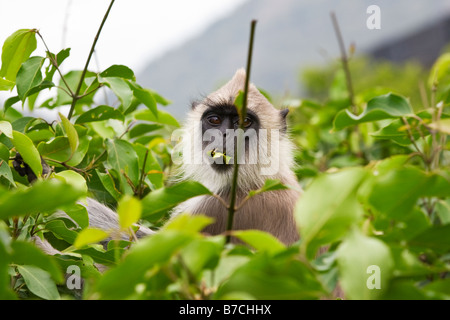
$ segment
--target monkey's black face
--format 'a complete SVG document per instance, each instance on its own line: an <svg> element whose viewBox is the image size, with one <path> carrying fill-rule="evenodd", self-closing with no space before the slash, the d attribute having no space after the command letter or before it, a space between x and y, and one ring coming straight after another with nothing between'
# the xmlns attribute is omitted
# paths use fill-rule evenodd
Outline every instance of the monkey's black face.
<svg viewBox="0 0 450 320"><path fill-rule="evenodd" d="M234 105L226 103L215 104L209 105L209 107L203 114L201 119L202 123L203 150L207 155L213 169L219 172L225 172L231 169L234 162L233 158L235 149L234 147L237 142L237 133L236 131L239 127L239 116ZM252 135L256 135L260 126L258 117L251 110L247 110L247 115L244 121L244 133L245 141L244 146L247 151Z"/></svg>

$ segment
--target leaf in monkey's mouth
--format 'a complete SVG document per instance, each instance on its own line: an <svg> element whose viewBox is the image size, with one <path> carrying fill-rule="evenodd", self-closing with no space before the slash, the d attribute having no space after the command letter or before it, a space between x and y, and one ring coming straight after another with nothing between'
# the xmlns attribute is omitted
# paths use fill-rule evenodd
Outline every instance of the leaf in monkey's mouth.
<svg viewBox="0 0 450 320"><path fill-rule="evenodd" d="M231 157L226 155L226 153L221 153L223 152L216 151L216 149L214 149L210 151L209 150L208 155L209 155L214 159L223 158L224 163L226 164L230 164Z"/></svg>

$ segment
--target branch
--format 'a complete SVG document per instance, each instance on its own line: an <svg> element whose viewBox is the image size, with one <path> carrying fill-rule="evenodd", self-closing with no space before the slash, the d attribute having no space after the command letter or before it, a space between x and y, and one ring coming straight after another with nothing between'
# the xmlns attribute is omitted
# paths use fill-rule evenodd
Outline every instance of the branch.
<svg viewBox="0 0 450 320"><path fill-rule="evenodd" d="M95 37L84 68L81 75L78 85L73 97L71 107L67 118L70 120L72 116L77 102L80 98L79 94L89 65L92 56L95 49L96 44L102 30L113 4L114 4L115 0L111 0L111 2L104 16L97 33Z"/></svg>
<svg viewBox="0 0 450 320"><path fill-rule="evenodd" d="M357 109L354 100L354 94L352 82L351 75L348 63L348 59L343 39L338 23L335 13L331 11L331 17L338 42L341 54L341 59L344 71L346 76L347 88L349 93L349 97L352 108L352 112L355 114L357 113Z"/></svg>
<svg viewBox="0 0 450 320"><path fill-rule="evenodd" d="M144 179L146 174L145 169L146 164L148 156L149 151L147 148L143 162L142 168L141 170L141 174L139 182L135 195L139 196L140 200L142 198L142 194L144 189L143 185L144 183Z"/></svg>
<svg viewBox="0 0 450 320"><path fill-rule="evenodd" d="M41 39L47 51L47 54L52 65L55 67L59 74L61 78L68 90L67 91L62 88L63 87L57 87L64 90L69 96L73 97L75 95L74 94L63 75L60 69L56 60L52 55L44 39L37 29L36 33Z"/></svg>
<svg viewBox="0 0 450 320"><path fill-rule="evenodd" d="M238 167L237 150L238 150L237 146L241 144L243 138L241 133L244 129L244 120L246 116L247 110L247 102L250 73L253 49L254 35L257 21L252 19L251 26L250 37L248 53L246 73L243 102L239 124L239 129L237 145L235 146L234 161L234 167L233 178L231 188L231 192L230 203L228 209L228 214L227 231L231 231L233 227L233 222L234 218L237 188L239 165ZM228 234L226 240L228 244L232 237Z"/></svg>

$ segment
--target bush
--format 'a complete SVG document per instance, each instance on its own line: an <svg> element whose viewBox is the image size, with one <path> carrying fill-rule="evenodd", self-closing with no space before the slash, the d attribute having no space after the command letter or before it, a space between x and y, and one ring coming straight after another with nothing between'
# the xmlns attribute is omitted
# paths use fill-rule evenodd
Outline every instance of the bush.
<svg viewBox="0 0 450 320"><path fill-rule="evenodd" d="M167 223L169 209L192 196L212 194L203 186L190 180L169 186L167 178L171 171L169 132L180 124L161 107L170 103L167 99L136 83L133 71L123 65L114 65L97 74L86 69L60 74L58 84L54 83L60 65L69 57L70 49L65 49L54 55L48 48L43 56L32 56L40 33L34 29L16 31L3 43L0 90L16 92L3 103L0 126L0 298L57 299L61 298L104 299L302 299L335 298L338 282L348 299L449 299L450 209L450 181L448 161L450 55L444 54L434 65L428 80L429 105L412 107L408 99L398 93L372 91L350 96L347 91L342 71L337 73L330 96L325 102L303 101L292 107L292 137L300 148L297 154L297 174L305 189L294 211L302 239L288 248L270 234L255 230L237 231L232 233L246 244L227 244L225 236L205 236L200 232L212 220L206 217L181 215ZM88 216L85 208L76 202L89 194L117 209L122 230L130 234L130 241L118 240L113 234L88 227ZM69 115L59 114L61 120L50 123L42 119L23 115L12 107L15 103L27 104L31 108L55 108L70 104ZM112 91L119 101L119 106L97 105L93 96L105 89ZM133 224L138 221L158 231L154 236L135 240ZM32 244L31 238L48 240L60 253L48 256ZM259 193L284 188L277 181L267 181ZM38 95L48 88L54 96L36 105ZM110 236L114 238L105 249L96 243ZM63 210L73 221L58 215L57 210ZM32 172L36 175L36 182L27 181ZM100 273L99 264L107 266L107 271Z"/></svg>

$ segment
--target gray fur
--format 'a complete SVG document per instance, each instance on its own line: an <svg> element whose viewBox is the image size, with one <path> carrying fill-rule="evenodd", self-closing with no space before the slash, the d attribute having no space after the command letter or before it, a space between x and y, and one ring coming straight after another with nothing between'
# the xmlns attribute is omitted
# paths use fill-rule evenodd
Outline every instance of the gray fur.
<svg viewBox="0 0 450 320"><path fill-rule="evenodd" d="M89 226L95 228L101 229L106 231L110 231L119 230L118 217L117 213L112 210L104 205L95 200L91 198L86 198L86 204L82 202L79 203L86 207L89 215ZM139 238L149 235L154 234L155 232L141 225L135 235ZM129 236L124 234L125 235L120 236L125 239L129 239Z"/></svg>
<svg viewBox="0 0 450 320"><path fill-rule="evenodd" d="M259 155L260 159L268 159L268 156L276 157L280 165L276 173L269 175L261 175L264 161L257 164L243 164L239 166L239 174L237 200L237 206L243 200L250 190L260 189L263 185L266 179L278 179L283 183L293 187L293 189L266 192L252 198L235 213L233 225L233 230L257 229L269 232L286 244L291 244L299 239L299 235L293 214L293 209L300 194L301 189L291 168L293 164L292 151L293 147L287 135L285 119L287 112L281 112L273 107L252 83L249 87L248 102L248 108L259 116L261 129L279 130L279 147L275 154L271 154L271 139L257 141L263 148ZM195 150L186 153L178 169L178 180L194 180L203 184L213 192L220 196L228 203L232 177L232 169L225 172L218 172L206 163L194 163L190 160ZM239 69L232 80L206 98L204 102L200 102L195 105L188 115L184 129L188 136L193 137L198 133L195 126L201 119L211 102L234 101L240 90L244 89L245 75L245 70ZM185 212L192 214L203 214L215 218L215 223L207 227L204 231L214 235L220 234L226 230L227 218L227 209L215 197L201 196L182 203L173 210L172 216ZM258 147L251 145L249 149Z"/></svg>

